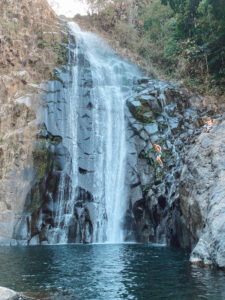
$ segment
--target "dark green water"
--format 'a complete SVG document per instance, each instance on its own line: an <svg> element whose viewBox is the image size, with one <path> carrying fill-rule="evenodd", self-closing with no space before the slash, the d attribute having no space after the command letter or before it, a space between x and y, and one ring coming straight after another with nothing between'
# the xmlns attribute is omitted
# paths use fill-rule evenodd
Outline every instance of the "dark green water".
<svg viewBox="0 0 225 300"><path fill-rule="evenodd" d="M217 270L202 269L197 267L190 266L188 262L188 255L179 250L163 247L156 247L138 244L123 244L119 245L73 245L51 246L21 247L0 247L0 286L3 286L35 295L39 299L43 297L50 299L154 299L225 299L225 273Z"/></svg>

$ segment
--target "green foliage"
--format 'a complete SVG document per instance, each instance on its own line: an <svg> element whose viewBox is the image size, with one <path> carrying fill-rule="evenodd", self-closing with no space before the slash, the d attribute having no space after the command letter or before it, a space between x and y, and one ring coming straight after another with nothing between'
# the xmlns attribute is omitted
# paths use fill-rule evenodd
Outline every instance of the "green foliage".
<svg viewBox="0 0 225 300"><path fill-rule="evenodd" d="M0 133L0 145L4 144L3 143L3 140L4 134L2 133Z"/></svg>
<svg viewBox="0 0 225 300"><path fill-rule="evenodd" d="M38 37L37 44L38 48L43 49L49 45L49 42L45 40L43 35L43 31L41 30L38 35Z"/></svg>
<svg viewBox="0 0 225 300"><path fill-rule="evenodd" d="M41 148L38 148L33 151L33 154L34 164L37 168L38 172L38 180L41 181L44 176L46 171L48 167L49 156L49 152L45 145L45 144L43 141Z"/></svg>
<svg viewBox="0 0 225 300"><path fill-rule="evenodd" d="M138 44L138 53L142 56L148 61L152 61L158 63L163 57L163 50L167 41L169 32L173 30L174 24L169 20L173 18L173 14L172 10L165 7L161 5L160 0L156 0L156 1L148 3L148 4L139 10L139 16L140 20L143 24L143 30L139 39Z"/></svg>
<svg viewBox="0 0 225 300"><path fill-rule="evenodd" d="M33 152L33 156L34 164L37 169L38 173L38 179L39 183L44 178L45 174L49 172L53 165L53 154L50 149L49 144L56 145L57 145L62 142L62 138L59 136L54 136L52 135L48 132L46 139L45 139L40 136L39 137L39 144ZM46 130L46 126L43 126L42 130Z"/></svg>
<svg viewBox="0 0 225 300"><path fill-rule="evenodd" d="M157 164L158 165L156 169L156 179L158 180L162 180L163 175L164 173L164 169L163 169Z"/></svg>
<svg viewBox="0 0 225 300"><path fill-rule="evenodd" d="M146 153L143 149L139 154L139 158L144 159L149 159L149 157L148 153Z"/></svg>
<svg viewBox="0 0 225 300"><path fill-rule="evenodd" d="M181 40L186 41L183 53L192 64L199 65L199 64L204 65L204 72L210 74L214 80L215 83L225 83L225 0L219 0L162 0L162 4L166 5L169 4L176 14L176 20L177 22L175 36L178 41ZM173 47L169 47L170 39L166 48L165 49L165 57L171 61L171 54ZM195 78L190 80L198 84L199 79Z"/></svg>
<svg viewBox="0 0 225 300"><path fill-rule="evenodd" d="M55 54L56 56L56 60L58 65L62 65L66 63L67 57L67 50L66 46L68 43L68 36L63 36L62 43L59 43L58 39L57 39L54 37L49 41L44 38L44 35L42 30L41 30L38 35L37 44L38 48L42 49L47 48L51 49Z"/></svg>
<svg viewBox="0 0 225 300"><path fill-rule="evenodd" d="M153 115L147 116L145 114L150 112L150 110L149 106L145 105L142 105L138 107L130 107L130 110L135 119L141 122L142 123L147 124L152 123L154 118Z"/></svg>
<svg viewBox="0 0 225 300"><path fill-rule="evenodd" d="M59 76L58 71L55 69L51 71L50 74L50 80L54 81L58 81L62 83L63 84L64 84L62 80Z"/></svg>
<svg viewBox="0 0 225 300"><path fill-rule="evenodd" d="M180 51L180 47L178 43L178 41L173 38L170 38L168 41L168 42L165 48L164 49L164 58L170 63L174 63L176 59L176 58Z"/></svg>
<svg viewBox="0 0 225 300"><path fill-rule="evenodd" d="M166 149L168 150L163 150L163 153L162 158L165 159L166 159L172 155L172 150L170 149Z"/></svg>
<svg viewBox="0 0 225 300"><path fill-rule="evenodd" d="M199 81L197 77L191 77L193 78L189 78L186 83L187 83L187 86L192 89L196 89L199 84Z"/></svg>
<svg viewBox="0 0 225 300"><path fill-rule="evenodd" d="M225 0L146 0L142 1L126 0L87 0L91 6L91 10L95 13L92 17L98 27L108 32L119 45L126 48L142 57L146 61L148 66L152 66L161 72L163 69L169 78L181 79L189 86L194 88L200 86L203 91L208 91L212 87L216 90L216 84L223 91L225 80ZM138 2L138 8L135 6Z"/></svg>
<svg viewBox="0 0 225 300"><path fill-rule="evenodd" d="M144 185L146 186L142 186L142 191L144 195L145 193L145 195L149 192L150 188L150 186Z"/></svg>
<svg viewBox="0 0 225 300"><path fill-rule="evenodd" d="M33 213L38 209L41 207L43 200L42 201L41 196L39 190L37 190L39 189L35 190L31 198L31 203L30 207L31 213Z"/></svg>
<svg viewBox="0 0 225 300"><path fill-rule="evenodd" d="M59 42L58 40L54 38L51 42L50 48L51 47L52 47L54 52L56 53L57 57L57 63L60 65L62 65L66 63L67 55L67 49L65 45L60 43ZM66 39L64 36L64 41L66 41ZM68 40L67 41L68 43Z"/></svg>

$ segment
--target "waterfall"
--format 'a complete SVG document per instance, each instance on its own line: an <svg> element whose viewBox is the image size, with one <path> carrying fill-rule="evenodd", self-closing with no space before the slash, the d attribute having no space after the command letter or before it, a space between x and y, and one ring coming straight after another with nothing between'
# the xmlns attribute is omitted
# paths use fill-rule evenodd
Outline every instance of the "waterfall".
<svg viewBox="0 0 225 300"><path fill-rule="evenodd" d="M57 95L49 95L48 113L46 113L45 122L50 132L62 136L62 145L68 150L69 154L59 181L57 196L53 203L54 209L54 226L48 229L47 235L49 243L87 242L100 243L104 242L115 243L124 242L123 229L123 219L128 206L128 196L126 182L126 157L127 153L126 144L126 129L125 110L126 100L131 94L135 77L139 75L138 67L119 58L113 50L102 40L94 34L82 31L77 24L72 22L68 23L70 33L69 58L66 73L60 75L65 87L58 97L64 99L63 107L57 110L55 105L54 109L55 113L51 115L49 108Z"/></svg>

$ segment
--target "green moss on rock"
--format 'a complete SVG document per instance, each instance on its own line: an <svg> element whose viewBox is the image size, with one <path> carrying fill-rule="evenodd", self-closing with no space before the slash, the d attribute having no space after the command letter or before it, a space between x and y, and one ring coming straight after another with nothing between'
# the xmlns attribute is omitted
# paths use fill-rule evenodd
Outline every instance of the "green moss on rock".
<svg viewBox="0 0 225 300"><path fill-rule="evenodd" d="M166 150L164 150L163 153L162 157L166 159L167 158L171 156L172 152L172 150L170 149Z"/></svg>
<svg viewBox="0 0 225 300"><path fill-rule="evenodd" d="M158 167L156 169L156 180L162 180L163 175L164 173L164 169L162 169L157 163Z"/></svg>
<svg viewBox="0 0 225 300"><path fill-rule="evenodd" d="M152 114L148 117L144 115L147 113L150 113L150 108L148 106L143 105L136 107L132 106L131 105L130 110L134 118L139 121L145 124L148 124L153 122L154 121L154 117Z"/></svg>
<svg viewBox="0 0 225 300"><path fill-rule="evenodd" d="M69 42L68 36L68 32L65 34L64 32L62 39L62 43L55 37L53 36L50 40L45 38L44 35L43 31L41 30L38 35L37 43L37 47L41 49L43 49L47 48L52 51L55 55L55 59L57 63L59 66L64 65L67 63L67 46Z"/></svg>
<svg viewBox="0 0 225 300"><path fill-rule="evenodd" d="M44 143L40 149L35 149L33 152L33 154L34 164L38 171L38 181L42 181L41 180L44 176L45 172L47 168L48 162L48 149L46 148L45 147Z"/></svg>
<svg viewBox="0 0 225 300"><path fill-rule="evenodd" d="M31 213L33 213L39 209L43 203L43 201L40 194L39 189L36 189L32 195L31 200L31 204L30 209Z"/></svg>

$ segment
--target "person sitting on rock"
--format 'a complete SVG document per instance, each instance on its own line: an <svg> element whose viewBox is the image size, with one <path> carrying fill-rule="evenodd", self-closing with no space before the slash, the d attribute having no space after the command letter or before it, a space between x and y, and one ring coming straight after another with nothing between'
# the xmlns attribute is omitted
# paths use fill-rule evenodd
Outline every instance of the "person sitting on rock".
<svg viewBox="0 0 225 300"><path fill-rule="evenodd" d="M211 132L210 131L213 127L213 122L214 122L212 118L207 118L209 119L204 122L205 123L204 128L205 132L207 133Z"/></svg>
<svg viewBox="0 0 225 300"><path fill-rule="evenodd" d="M157 155L156 154L156 159L157 163L161 166L159 167L163 167L163 163L161 159L162 153L162 147L156 144L153 144L155 148Z"/></svg>

